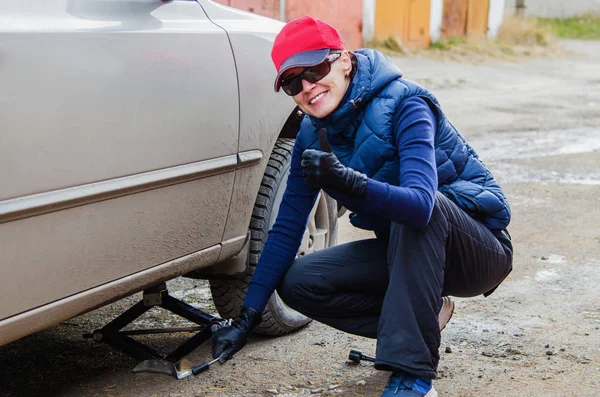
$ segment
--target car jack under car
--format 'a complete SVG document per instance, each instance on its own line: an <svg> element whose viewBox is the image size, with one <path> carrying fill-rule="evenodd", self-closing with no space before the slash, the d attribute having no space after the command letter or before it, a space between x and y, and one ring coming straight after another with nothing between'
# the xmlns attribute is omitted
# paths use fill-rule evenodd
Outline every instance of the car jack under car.
<svg viewBox="0 0 600 397"><path fill-rule="evenodd" d="M142 291L144 298L103 327L88 334L84 334L84 338L92 339L97 342L104 343L142 362L133 369L133 372L150 372L168 374L180 379L203 372L220 359L217 359L195 366L184 358L188 354L210 339L212 335L211 326L221 321L219 317L213 316L169 295L165 282ZM160 307L199 325L190 327L166 328L131 330L121 331L127 326L153 307ZM161 354L148 346L132 338L130 336L169 333L175 333L178 332L197 332L167 355Z"/></svg>

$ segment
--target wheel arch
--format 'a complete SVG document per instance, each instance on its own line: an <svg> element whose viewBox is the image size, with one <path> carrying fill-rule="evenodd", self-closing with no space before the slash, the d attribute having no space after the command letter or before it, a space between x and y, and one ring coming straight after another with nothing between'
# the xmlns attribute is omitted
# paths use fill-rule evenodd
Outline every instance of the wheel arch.
<svg viewBox="0 0 600 397"><path fill-rule="evenodd" d="M290 114L287 119L284 125L279 134L278 138L284 138L295 139L298 133L300 126L302 120L304 115L297 105Z"/></svg>

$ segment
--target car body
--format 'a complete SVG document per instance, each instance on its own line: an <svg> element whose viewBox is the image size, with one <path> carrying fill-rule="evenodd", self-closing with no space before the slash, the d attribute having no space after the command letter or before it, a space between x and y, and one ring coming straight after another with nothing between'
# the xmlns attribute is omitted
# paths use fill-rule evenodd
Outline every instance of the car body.
<svg viewBox="0 0 600 397"><path fill-rule="evenodd" d="M272 43L283 23L223 6L207 0L66 0L42 1L3 0L0 4L0 250L0 278L4 287L0 308L0 346L173 277L208 268L212 274L233 274L245 271L246 261L231 261L248 247L249 225L255 201L270 154L278 138L295 135L297 127L293 101L273 91L274 68L269 57Z"/></svg>

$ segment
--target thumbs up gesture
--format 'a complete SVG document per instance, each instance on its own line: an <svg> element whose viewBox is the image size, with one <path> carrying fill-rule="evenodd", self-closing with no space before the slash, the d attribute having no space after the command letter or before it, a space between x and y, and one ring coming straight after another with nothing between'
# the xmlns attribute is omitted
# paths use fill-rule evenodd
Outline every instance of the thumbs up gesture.
<svg viewBox="0 0 600 397"><path fill-rule="evenodd" d="M361 173L343 165L332 152L327 141L325 128L320 130L320 141L321 149L328 150L329 152L321 150L307 149L303 152L301 165L303 175L307 184L316 188L335 190L340 193L355 197L363 197L367 186L367 176Z"/></svg>

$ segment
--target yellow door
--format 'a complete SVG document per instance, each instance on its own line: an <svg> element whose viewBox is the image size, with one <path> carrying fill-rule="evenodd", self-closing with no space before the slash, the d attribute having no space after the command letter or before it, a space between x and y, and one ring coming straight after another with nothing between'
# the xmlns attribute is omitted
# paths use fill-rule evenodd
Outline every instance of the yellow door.
<svg viewBox="0 0 600 397"><path fill-rule="evenodd" d="M429 46L430 42L430 37L429 33L430 29L430 12L431 4L430 0L410 0L409 7L409 21L407 41L410 47L417 48L421 48Z"/></svg>
<svg viewBox="0 0 600 397"><path fill-rule="evenodd" d="M483 39L487 38L489 4L491 0L469 0L467 16L467 27L466 32L469 38Z"/></svg>
<svg viewBox="0 0 600 397"><path fill-rule="evenodd" d="M377 0L375 10L375 36L377 39L384 40L389 37L393 37L400 42L404 42L406 38L406 29L408 18L407 14L408 6L410 0Z"/></svg>
<svg viewBox="0 0 600 397"><path fill-rule="evenodd" d="M430 37L429 33L430 27L430 0L377 0L375 12L375 37L380 40L384 40L390 37L394 38L403 45L410 48L427 47L430 43Z"/></svg>

